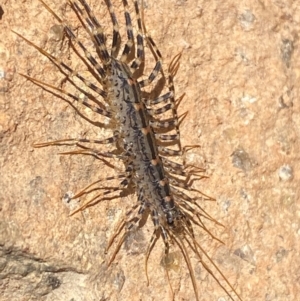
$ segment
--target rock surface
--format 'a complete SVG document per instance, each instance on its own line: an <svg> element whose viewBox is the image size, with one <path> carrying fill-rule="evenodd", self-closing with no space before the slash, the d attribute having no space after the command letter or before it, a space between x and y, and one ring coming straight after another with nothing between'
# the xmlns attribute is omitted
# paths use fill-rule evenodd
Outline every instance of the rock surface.
<svg viewBox="0 0 300 301"><path fill-rule="evenodd" d="M195 187L216 198L217 202L203 204L204 208L226 228L209 225L211 231L223 241L224 245L215 242L207 235L196 232L198 241L217 264L245 301L250 300L295 301L300 293L300 254L299 161L300 105L299 99L300 52L299 43L300 21L300 8L297 1L244 1L232 0L188 1L172 0L156 1L144 0L146 26L163 55L166 68L174 56L182 51L181 65L175 80L177 95L186 93L178 113L189 112L181 127L183 145L200 144L201 148L193 149L187 156L187 160L197 166L205 167L208 178L194 183ZM70 213L78 204L69 197L90 183L108 174L110 170L101 161L89 156L57 154L77 147L51 147L36 149L32 147L33 143L80 136L103 137L106 131L93 126L68 104L29 82L17 73L24 73L59 87L62 77L50 62L11 31L15 30L44 49L69 62L72 58L58 23L37 0L27 1L6 1L0 8L0 250L0 301L39 300L133 300L171 300L170 290L161 260L164 252L163 243L159 240L149 258L149 287L144 272L144 255L153 230L150 218L141 230L127 239L110 268L106 268L105 248L119 220L135 200L135 195L130 195L103 202L71 217ZM176 300L196 300L185 261L173 250L179 265L169 272ZM191 255L201 300L229 300L216 281L203 269L195 256ZM72 23L76 18L63 1L47 1L58 15ZM111 29L103 1L88 1L107 31ZM78 110L96 122L102 121L86 109L74 104ZM122 11L121 1L117 1L116 10ZM147 68L145 75L154 66L152 61ZM223 283L221 276L215 276Z"/></svg>

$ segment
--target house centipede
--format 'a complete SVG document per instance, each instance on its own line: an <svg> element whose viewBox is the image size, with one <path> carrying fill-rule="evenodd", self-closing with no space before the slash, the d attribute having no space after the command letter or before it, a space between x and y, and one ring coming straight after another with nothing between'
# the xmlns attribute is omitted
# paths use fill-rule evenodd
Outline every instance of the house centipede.
<svg viewBox="0 0 300 301"><path fill-rule="evenodd" d="M62 26L71 48L82 61L96 83L91 81L65 63L16 32L16 34L39 52L50 60L65 77L65 80L79 92L80 96L61 87L57 87L24 74L20 74L36 85L54 94L61 93L64 100L77 102L109 120L113 132L112 136L102 140L82 138L70 138L35 144L35 148L67 144L75 145L80 148L63 154L85 154L92 155L102 160L106 158L122 160L125 166L124 171L115 176L110 176L93 182L76 194L74 200L97 190L101 191L70 214L72 215L93 205L103 198L134 186L137 197L137 201L122 219L107 245L107 253L115 243L115 248L110 257L108 267L113 262L128 234L138 228L141 221L147 214L151 215L154 228L145 256L145 271L147 283L149 284L147 265L150 254L158 239L162 237L165 247L164 255L167 261L172 246L177 247L181 253L188 269L196 300L200 300L194 270L187 250L192 250L202 265L223 289L231 300L235 300L233 294L222 284L210 269L208 264L212 265L238 299L243 300L197 241L194 234L193 225L198 227L217 240L205 225L203 219L221 225L200 206L199 201L213 200L212 198L192 187L193 177L202 178L203 169L172 161L169 157L182 156L196 145L181 147L179 125L186 115L177 116L177 108L185 95L175 98L174 78L179 68L181 52L173 58L166 72L164 73L161 54L153 39L147 32L143 16L137 0L133 0L137 31L134 35L128 0L122 0L127 38L121 54L121 38L118 21L111 0L104 0L113 26L110 52L108 48L108 40L103 28L85 0L67 0L69 5L92 42L94 49L94 53L87 48L72 28L51 9L43 0L39 0L49 12ZM155 65L148 78L140 80L138 74L145 62L145 47L149 48L155 60ZM159 76L164 79L168 91L155 97L149 96L143 89L156 81ZM115 151L103 151L85 146L85 143L115 146ZM114 180L121 181L117 187L97 186ZM167 268L165 268L173 299L174 297ZM195 198L189 196L187 192L196 193L202 195ZM74 78L83 84L85 89L78 85ZM160 117L168 112L170 117ZM206 258L207 264L202 258Z"/></svg>

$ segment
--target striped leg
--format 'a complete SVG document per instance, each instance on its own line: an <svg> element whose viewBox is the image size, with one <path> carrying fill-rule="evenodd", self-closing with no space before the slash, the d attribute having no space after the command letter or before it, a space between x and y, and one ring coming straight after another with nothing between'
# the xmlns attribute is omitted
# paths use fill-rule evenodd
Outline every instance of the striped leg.
<svg viewBox="0 0 300 301"><path fill-rule="evenodd" d="M46 147L52 145L76 145L79 143L86 143L105 144L111 144L117 141L119 137L119 135L114 135L114 136L107 138L103 140L98 140L83 138L73 139L71 138L58 140L41 143L37 143L32 146L36 148Z"/></svg>
<svg viewBox="0 0 300 301"><path fill-rule="evenodd" d="M171 96L169 100L170 100L171 104L173 104L172 109L172 115L174 119L174 120L178 120L179 118L177 114L177 109L185 94L181 95L178 100L175 100L175 90L173 80L180 66L179 61L181 57L181 53L180 53L174 57L169 66L167 74L168 84L169 91L171 92ZM179 150L182 150L181 142L180 137L179 122L178 124L175 128L176 133L178 137L177 143Z"/></svg>
<svg viewBox="0 0 300 301"><path fill-rule="evenodd" d="M162 56L155 43L151 37L146 34L146 40L151 50L154 54L155 60L156 58L156 63L154 68L150 74L148 78L149 79L139 81L139 83L140 87L144 87L149 85L149 84L153 82L153 81L157 76L159 72L162 72Z"/></svg>
<svg viewBox="0 0 300 301"><path fill-rule="evenodd" d="M128 4L127 0L122 0L124 8L124 13L126 25L127 37L127 41L124 47L124 49L122 53L121 58L120 60L125 63L128 62L128 58L133 48L134 44L134 37L132 24L131 17L129 11Z"/></svg>
<svg viewBox="0 0 300 301"><path fill-rule="evenodd" d="M95 68L101 77L101 78L105 78L105 72L103 68L101 66L95 59L82 43L78 40L76 36L69 26L43 1L41 0L40 1L51 14L64 26L64 29L66 34L69 38L73 42L72 47L75 47L74 43L75 44L76 44L81 48L85 55L87 59ZM68 0L72 8L78 17L81 22L85 27L87 29L80 15L82 11L78 12L75 5L73 4L75 3L70 0ZM89 30L86 31L89 32Z"/></svg>
<svg viewBox="0 0 300 301"><path fill-rule="evenodd" d="M146 206L145 201L144 203L135 205L126 215L129 216L133 215L134 212L134 214L134 216L133 217L128 219L127 217L126 221L127 225L126 226L127 231L130 231L137 227L139 222L141 220L146 208ZM137 213L135 213L134 211L135 207L136 205L136 208L139 207L139 209Z"/></svg>
<svg viewBox="0 0 300 301"><path fill-rule="evenodd" d="M104 65L108 65L110 62L110 56L107 50L106 46L105 37L102 26L100 24L85 0L79 0L85 10L81 10L75 1L69 0L71 6L74 11L83 25L85 29L89 34L93 41L97 52L101 60ZM86 21L84 23L82 18Z"/></svg>
<svg viewBox="0 0 300 301"><path fill-rule="evenodd" d="M91 82L83 77L82 75L74 70L63 62L57 59L52 55L39 47L27 39L16 32L14 33L24 40L30 45L32 46L49 59L66 77L68 79L74 76L78 78L80 80L88 87L104 98L108 97L107 96L107 93ZM68 74L64 71L65 69L68 73Z"/></svg>
<svg viewBox="0 0 300 301"><path fill-rule="evenodd" d="M119 31L119 26L114 10L113 6L110 0L105 0L105 2L109 11L111 19L113 26L113 37L111 51L111 56L115 58L117 58L118 53L121 40L120 34Z"/></svg>
<svg viewBox="0 0 300 301"><path fill-rule="evenodd" d="M91 206L100 201L103 200L103 197L117 191L122 191L128 187L133 172L132 163L129 163L125 171L125 172L118 174L120 175L107 177L106 178L98 180L87 186L75 195L75 196L71 198L74 199L78 198L83 195L99 190L106 190L105 192L98 194L94 197L86 202L81 206L73 212L70 214L72 215L87 208L87 207ZM122 180L117 187L109 187L107 186L103 187L99 186L92 188L96 184L103 183L101 182L107 183L105 182L115 180L118 179L122 179Z"/></svg>
<svg viewBox="0 0 300 301"><path fill-rule="evenodd" d="M136 57L132 63L130 67L132 73L137 70L144 61L145 57L144 44L143 32L142 23L140 12L137 0L135 0L134 3L137 21L138 27L138 31L136 36L137 44L137 50Z"/></svg>
<svg viewBox="0 0 300 301"><path fill-rule="evenodd" d="M165 255L166 257L169 253L169 247L168 236L166 231L164 227L159 224L158 213L155 211L157 210L152 210L151 215L153 223L155 228L152 235L146 252L145 259L145 272L147 280L148 285L149 285L148 268L147 270L148 261L150 254L155 244L158 239L158 231L160 231L160 234L163 239L165 246Z"/></svg>
<svg viewBox="0 0 300 301"><path fill-rule="evenodd" d="M145 104L145 105L150 107L150 106L158 104L162 102L166 102L169 98L173 96L172 92L170 91L171 92L167 92L167 93L162 95L157 98L152 100L153 99L143 99L143 101Z"/></svg>
<svg viewBox="0 0 300 301"><path fill-rule="evenodd" d="M49 88L53 90L61 93L78 102L82 104L90 109L95 112L106 117L110 118L112 117L112 113L106 110L99 107L98 105L92 104L88 101L86 95L87 95L91 96L85 91L79 88L77 89L85 95L84 97L78 97L71 93L63 89L59 88L56 87L52 85L30 77L24 74L19 74L29 80L35 84L48 91L55 96L58 97L71 104L69 100L57 94L50 90L46 89Z"/></svg>

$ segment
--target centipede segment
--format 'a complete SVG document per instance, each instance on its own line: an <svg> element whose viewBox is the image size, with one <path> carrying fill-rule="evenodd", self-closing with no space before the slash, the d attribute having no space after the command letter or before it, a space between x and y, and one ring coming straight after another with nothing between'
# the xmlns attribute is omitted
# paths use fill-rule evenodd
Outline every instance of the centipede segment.
<svg viewBox="0 0 300 301"><path fill-rule="evenodd" d="M57 15L44 1L39 0L63 27L71 48L89 71L92 79L87 78L67 64L17 33L16 34L50 60L64 76L72 90L58 87L23 74L25 78L44 89L51 90L53 95L59 93L66 102L74 101L102 116L110 120L108 126L113 134L102 140L83 137L64 138L55 141L36 143L34 147L58 146L67 144L77 146L77 149L63 153L72 155L79 154L92 155L100 159L110 158L123 161L124 172L101 179L97 179L77 193L73 198L85 197L87 201L71 214L81 211L118 191L122 191L130 186L135 188L136 200L119 224L108 243L107 253L113 245L115 248L110 257L109 265L113 262L129 232L137 229L143 217L150 213L154 228L145 257L145 267L148 283L147 263L157 240L161 238L165 246L165 257L167 261L171 248L176 248L181 252L189 272L196 299L199 300L199 294L190 254L192 253L223 289L231 300L243 300L205 251L195 237L193 228L198 227L217 240L205 225L205 220L221 225L206 212L201 205L204 201L212 201L212 198L195 189L192 185L195 180L203 177L203 169L178 163L168 157L181 156L197 145L181 147L179 125L186 115L177 116L177 109L185 94L175 99L174 78L178 70L181 53L175 56L164 73L161 53L146 28L142 12L137 0L130 2L134 9L134 15L132 19L128 0L116 1L116 5L122 2L126 31L126 41L122 42L119 23L112 2L108 0L104 0L112 25L111 39L108 39L103 27L85 0L67 1L93 45L93 49L89 49L68 23ZM143 79L136 75L146 63L146 46L152 53L155 63L149 76ZM163 78L165 90L153 98L144 88ZM109 151L88 146L92 144L109 146ZM110 183L116 179L120 184L111 188ZM215 276L210 267L220 274ZM167 277L171 284L168 272ZM75 89L80 95L74 93ZM197 194L196 198L191 196Z"/></svg>

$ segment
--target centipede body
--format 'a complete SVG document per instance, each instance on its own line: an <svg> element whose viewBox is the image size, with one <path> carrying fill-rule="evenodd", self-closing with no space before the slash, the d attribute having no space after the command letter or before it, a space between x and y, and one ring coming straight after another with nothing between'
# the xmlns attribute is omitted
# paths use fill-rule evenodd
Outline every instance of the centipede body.
<svg viewBox="0 0 300 301"><path fill-rule="evenodd" d="M116 123L129 122L125 128L130 128L133 134L125 129L121 147L124 153L99 152L88 149L68 152L72 154L91 154L99 158L106 157L114 157L118 159L126 159L127 169L122 173L108 180L118 179L122 180L120 186L106 190L107 194L126 188L133 171L136 178L134 183L137 188L140 217L133 216L133 226L140 222L145 209L152 210L152 217L156 230L148 248L149 256L158 235L164 239L167 256L169 251L168 240L172 240L173 244L178 246L192 274L191 265L186 248L190 247L197 255L201 247L195 242L191 219L195 209L188 204L195 205L194 200L179 189L173 188L173 194L177 195L177 202L173 199L170 187L163 168L167 165L170 171L176 174L185 176L185 172L178 163L159 158L155 135L151 128L156 126L160 129L174 127L176 133L178 120L173 117L162 122L159 118L150 122L150 114L158 115L166 111L172 111L177 105L170 87L173 83L169 84L169 92L143 102L141 88L144 84L143 80L138 83L128 65L113 58L100 47L106 43L105 36L100 34L96 40L99 46L98 53L102 62L110 68L112 73L121 72L111 77L111 90L99 90L96 86L93 90L105 98L111 93L121 98L126 104L121 109L118 103L113 104L116 108L115 115L120 114ZM111 118L112 114L105 105L99 105L96 99L91 107L85 98L95 98L79 86L74 86L82 93L78 96L73 94L61 88L55 90L61 92L103 116ZM147 79L154 78L161 72L160 55L152 38L146 37L148 45L153 50L156 62L153 72ZM91 64L98 72L99 82L105 86L107 71L96 64ZM193 221L197 225L203 228L205 232L210 233L202 223L201 216L214 221L204 210L200 213L195 212L199 222ZM156 101L160 103L166 100L171 100L166 106L147 112L146 106ZM55 64L68 70L64 62L59 61L51 54L37 48ZM137 70L142 61L142 54L139 55L139 45L137 45L137 56L130 66ZM179 56L175 57L168 72L174 77L177 70ZM26 78L47 89L55 89L53 85L39 81L25 75ZM114 132L112 136L100 142L102 144L114 142L120 138L119 133ZM198 192L175 179L170 182L177 187ZM161 139L175 141L178 134L174 133L169 135L157 134ZM71 75L78 78L90 88L94 86L82 79L80 74L73 70ZM112 38L112 57L118 52L113 46L117 47L117 42L113 40L118 38L116 34ZM197 287L194 274L191 277L197 300L198 296ZM112 260L116 256L119 248L125 238L124 234L117 244L117 250L114 254ZM165 149L161 147L160 151L169 154L181 154L174 151ZM128 42L123 51L123 55L128 56L130 51L125 49L132 47ZM124 227L131 231L131 225L124 222L120 227L120 232ZM65 26L66 34L71 38L75 33ZM181 242L182 237L175 237L182 234L189 236L185 243ZM77 6L70 2L75 12L80 15L81 11ZM147 32L140 25L138 30L141 36ZM137 173L143 161L147 163L141 169L141 174ZM89 190L82 190L76 197L84 195ZM87 139L82 138L74 142L85 143ZM145 173L150 170L148 180L145 180ZM92 61L92 56L85 54L86 59ZM45 144L37 144L38 147L50 145L47 141ZM152 193L159 190L159 199ZM179 197L184 198L183 204L179 205ZM133 207L133 211L129 211L128 215L133 214L137 207ZM145 188L144 181L153 186ZM142 154L138 161L134 155ZM59 144L69 141L64 140L53 144ZM88 15L88 20L92 21L92 15ZM79 209L86 209L86 204ZM125 115L119 113L124 109ZM181 210L185 207L185 215ZM88 13L87 6L84 11ZM183 217L184 223L180 224ZM69 75L65 73L67 80ZM133 117L126 119L128 115ZM136 42L139 44L139 37ZM157 185L161 185L158 190ZM114 90L113 86L118 87ZM80 42L79 38L76 43Z"/></svg>

